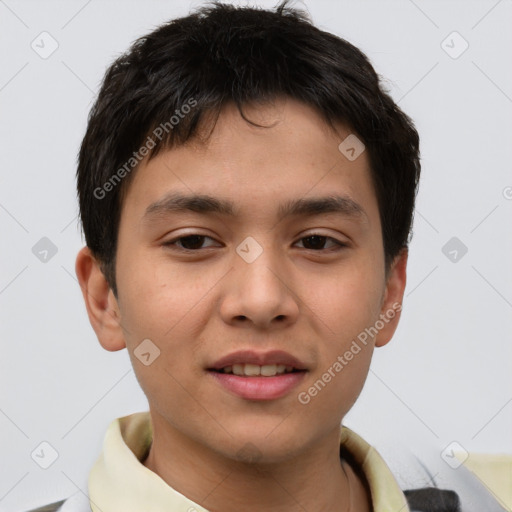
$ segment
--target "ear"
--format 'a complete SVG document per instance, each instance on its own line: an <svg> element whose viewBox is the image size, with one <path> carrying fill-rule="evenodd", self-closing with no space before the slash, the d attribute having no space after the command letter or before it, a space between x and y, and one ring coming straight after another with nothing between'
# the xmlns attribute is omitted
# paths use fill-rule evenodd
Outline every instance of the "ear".
<svg viewBox="0 0 512 512"><path fill-rule="evenodd" d="M395 258L388 273L380 314L380 319L384 326L380 329L375 338L375 346L379 347L383 346L389 342L394 334L398 325L402 308L403 297L406 284L406 270L408 255L408 249L404 247Z"/></svg>
<svg viewBox="0 0 512 512"><path fill-rule="evenodd" d="M76 258L75 271L81 288L90 322L101 345L108 351L117 351L126 347L120 320L121 318L118 303L100 267L99 263L91 253L90 249L86 246L80 250Z"/></svg>

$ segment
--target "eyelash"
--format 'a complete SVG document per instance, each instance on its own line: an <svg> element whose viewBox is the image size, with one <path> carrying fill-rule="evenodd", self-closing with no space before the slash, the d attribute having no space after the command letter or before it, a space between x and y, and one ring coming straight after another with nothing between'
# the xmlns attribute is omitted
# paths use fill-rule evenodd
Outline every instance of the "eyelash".
<svg viewBox="0 0 512 512"><path fill-rule="evenodd" d="M172 249L180 252L189 253L198 252L203 249L186 249L178 246L175 242L189 238L196 237L214 240L213 238L206 235L196 234L191 234L179 237L164 243L161 245L168 247ZM313 233L301 238L298 240L303 240L314 237L323 238L327 241L331 241L339 247L328 249L322 249L318 250L314 249L305 249L311 251L318 253L324 252L336 252L348 247L348 244L341 242L335 238L320 234Z"/></svg>

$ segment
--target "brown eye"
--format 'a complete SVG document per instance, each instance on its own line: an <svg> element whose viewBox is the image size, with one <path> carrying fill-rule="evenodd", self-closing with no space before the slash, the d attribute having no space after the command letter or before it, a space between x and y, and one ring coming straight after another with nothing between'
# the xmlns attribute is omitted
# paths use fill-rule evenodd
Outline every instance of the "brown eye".
<svg viewBox="0 0 512 512"><path fill-rule="evenodd" d="M331 237L326 236L322 235L318 235L314 234L306 237L301 238L301 241L306 241L303 244L304 248L310 250L319 251L338 250L347 246L344 244ZM329 240L333 245L329 248L324 247Z"/></svg>
<svg viewBox="0 0 512 512"><path fill-rule="evenodd" d="M165 246L173 248L184 251L197 251L203 248L203 244L206 239L214 240L212 238L204 235L194 234L191 235L183 236L170 241L163 244Z"/></svg>

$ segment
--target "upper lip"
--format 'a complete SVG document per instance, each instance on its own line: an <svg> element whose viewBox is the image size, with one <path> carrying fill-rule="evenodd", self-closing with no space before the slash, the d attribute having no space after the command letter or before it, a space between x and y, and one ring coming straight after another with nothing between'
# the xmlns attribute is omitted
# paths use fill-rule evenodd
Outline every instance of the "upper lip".
<svg viewBox="0 0 512 512"><path fill-rule="evenodd" d="M225 367L234 365L235 364L252 364L261 366L268 365L280 365L291 366L295 369L300 370L305 370L306 368L305 364L295 357L284 351L276 350L265 352L259 352L252 350L241 350L229 354L221 358L207 369L219 370Z"/></svg>

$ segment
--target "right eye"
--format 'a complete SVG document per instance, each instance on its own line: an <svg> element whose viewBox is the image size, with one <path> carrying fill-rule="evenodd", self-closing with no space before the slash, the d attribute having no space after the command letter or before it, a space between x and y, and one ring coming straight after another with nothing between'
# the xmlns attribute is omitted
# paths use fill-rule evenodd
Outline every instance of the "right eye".
<svg viewBox="0 0 512 512"><path fill-rule="evenodd" d="M203 244L205 239L215 240L214 239L205 235L195 234L190 235L182 236L161 244L172 249L184 252L196 252L200 249Z"/></svg>

